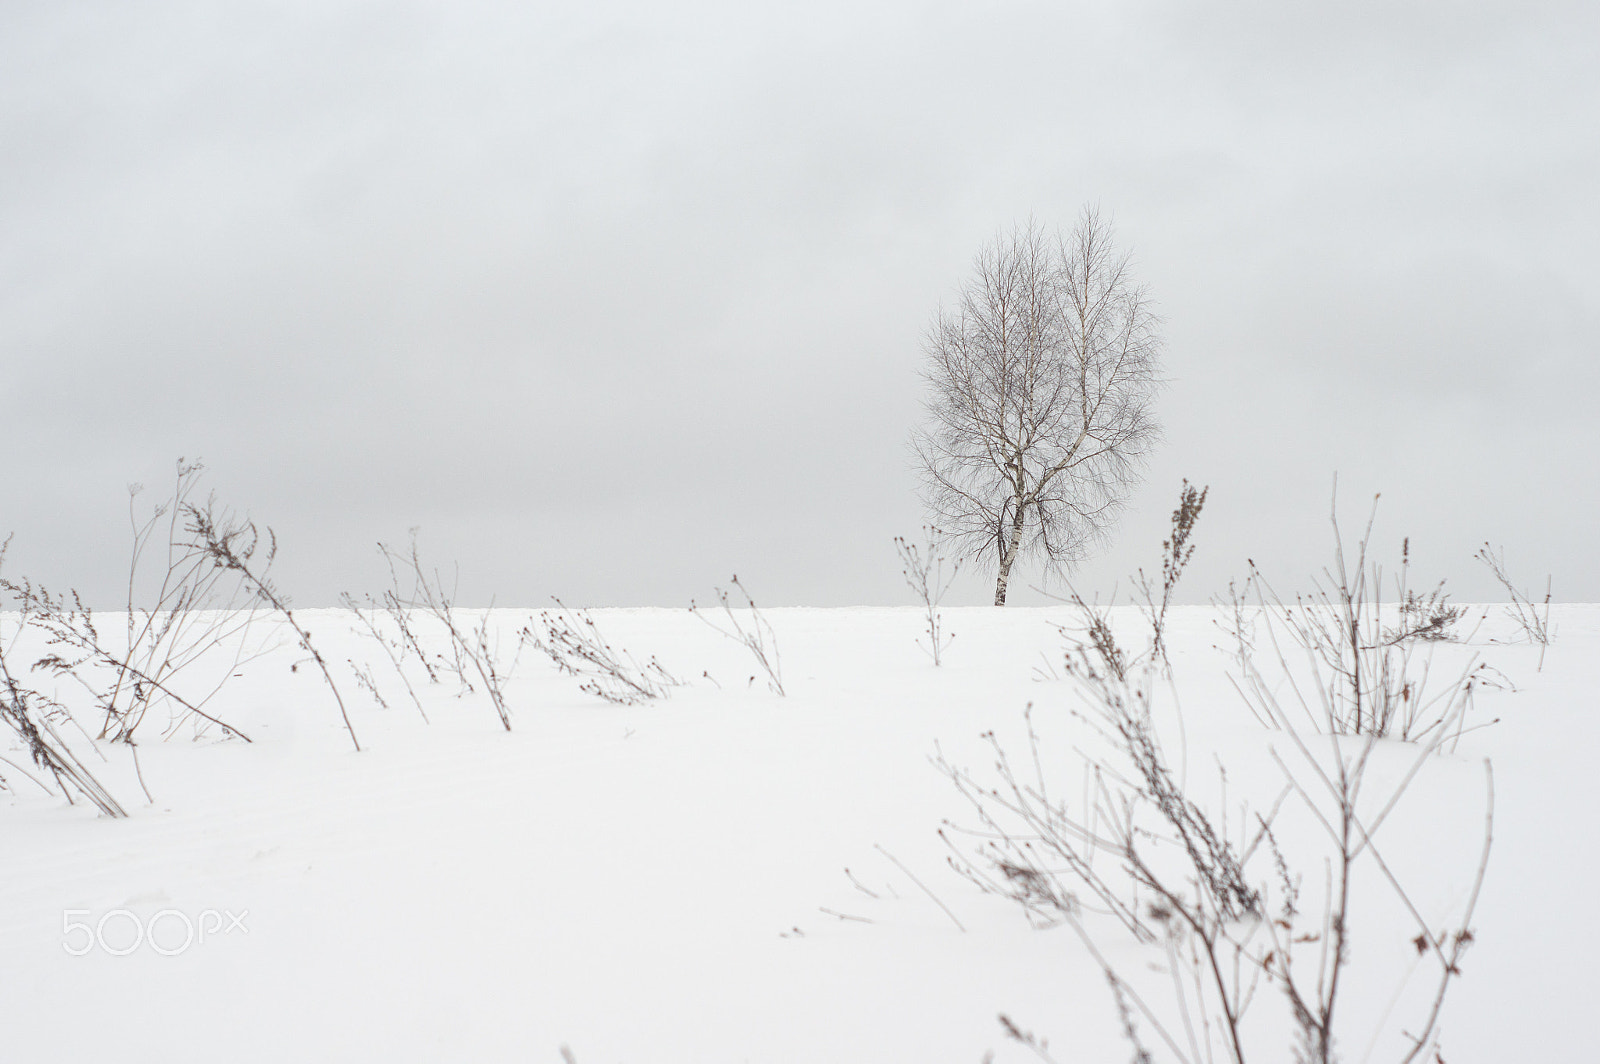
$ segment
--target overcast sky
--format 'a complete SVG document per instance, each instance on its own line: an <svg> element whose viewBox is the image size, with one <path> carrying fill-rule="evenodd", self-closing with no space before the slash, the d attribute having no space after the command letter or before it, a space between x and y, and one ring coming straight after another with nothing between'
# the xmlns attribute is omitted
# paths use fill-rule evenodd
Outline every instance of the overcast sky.
<svg viewBox="0 0 1600 1064"><path fill-rule="evenodd" d="M907 603L890 539L923 523L907 436L920 417L922 335L987 238L1021 219L1068 226L1087 202L1109 214L1166 320L1165 439L1111 544L1073 578L1101 600L1157 556L1182 478L1211 486L1187 598L1204 600L1254 560L1289 590L1328 560L1330 482L1337 471L1347 523L1357 526L1380 491L1377 543L1392 560L1409 534L1420 581L1449 577L1458 600L1495 597L1471 554L1490 539L1527 584L1553 572L1558 599L1600 601L1600 194L1600 4L1526 2L754 3L749 0L623 4L316 2L141 3L7 0L0 11L0 533L16 533L6 569L113 604L126 577L128 483L155 497L179 456L204 458L217 497L278 531L280 584L304 607L380 586L375 545L418 528L425 558L459 568L467 604L685 605L737 572L765 605ZM993 581L973 573L950 601L987 602Z"/></svg>

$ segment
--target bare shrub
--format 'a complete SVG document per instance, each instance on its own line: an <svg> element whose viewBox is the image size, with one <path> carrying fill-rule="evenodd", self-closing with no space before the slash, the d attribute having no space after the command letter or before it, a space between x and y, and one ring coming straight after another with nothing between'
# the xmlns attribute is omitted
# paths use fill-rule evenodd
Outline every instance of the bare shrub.
<svg viewBox="0 0 1600 1064"><path fill-rule="evenodd" d="M1434 981L1405 1022L1396 1056L1405 1064L1437 1050L1440 1010L1474 936L1472 921L1493 838L1493 775L1486 760L1487 808L1482 849L1465 903L1451 916L1423 912L1374 839L1419 774L1458 730L1465 703L1452 699L1437 726L1417 729L1408 766L1372 771L1382 732L1369 725L1356 734L1330 727L1301 731L1303 715L1278 702L1279 691L1298 691L1293 682L1266 684L1246 615L1302 611L1265 602L1249 607L1234 598L1240 687L1259 715L1282 731L1288 750L1269 753L1281 777L1281 792L1262 810L1223 796L1219 806L1200 799L1167 752L1155 721L1163 669L1153 647L1137 656L1138 667L1113 670L1100 647L1079 645L1066 662L1085 708L1073 716L1089 725L1100 752L1087 754L1081 803L1069 804L1045 768L1051 760L1027 709L1028 750L1019 767L992 733L984 735L995 760L982 777L938 754L934 762L970 804L976 824L943 826L952 866L981 889L1016 903L1035 925L1069 924L1105 973L1136 1060L1153 1060L1134 1023L1140 1019L1173 1058L1192 1064L1223 1059L1245 1064L1251 1042L1246 1036L1265 990L1280 1001L1292 1025L1294 1060L1330 1064L1336 1059L1341 996L1350 975L1355 904L1377 905L1373 884L1413 921L1415 953L1429 961ZM1097 946L1097 926L1110 920L1141 945L1164 951L1171 984L1158 1002L1148 981L1121 972ZM1335 657L1337 680L1318 686L1329 721L1368 721L1370 709L1353 703L1371 695L1360 666ZM1371 653L1359 635L1372 632L1361 586L1338 557L1326 611L1354 626L1353 647ZM1312 827L1311 882L1291 864L1274 832L1291 804ZM1004 1018L1006 1033L1047 1060L1045 1042ZM1314 628L1301 648L1325 665Z"/></svg>
<svg viewBox="0 0 1600 1064"><path fill-rule="evenodd" d="M1111 623L1111 604L1102 607L1099 603L1086 600L1075 590L1070 592L1068 600L1080 616L1080 626L1076 631L1064 625L1053 625L1067 642L1066 663L1068 673L1072 672L1072 660L1080 648L1086 647L1092 650L1101 667L1119 678L1124 677L1133 663L1117 641ZM1053 667L1047 666L1041 673L1042 677L1052 679L1061 678Z"/></svg>
<svg viewBox="0 0 1600 1064"><path fill-rule="evenodd" d="M1382 571L1369 549L1377 500L1352 558L1339 529L1336 494L1331 520L1334 536L1333 563L1312 581L1312 591L1287 601L1275 592L1252 562L1243 588L1231 588L1230 618L1249 619L1250 632L1230 631L1241 667L1236 686L1260 722L1275 729L1309 725L1330 734L1367 735L1421 742L1451 728L1458 736L1477 686L1497 683L1496 672L1472 655L1440 682L1433 681L1432 644L1446 639L1456 613L1439 613L1440 599L1388 606L1382 594ZM1277 691L1287 683L1294 720L1289 720Z"/></svg>
<svg viewBox="0 0 1600 1064"><path fill-rule="evenodd" d="M1413 591L1405 592L1399 603L1401 624L1391 632L1391 639L1418 639L1437 642L1454 641L1457 637L1452 629L1465 613L1465 607L1450 605L1442 584L1425 594Z"/></svg>
<svg viewBox="0 0 1600 1064"><path fill-rule="evenodd" d="M1542 671L1544 656L1554 634L1550 624L1551 580L1547 575L1546 590L1542 601L1536 602L1513 583L1505 569L1503 548L1497 553L1486 543L1474 557L1488 567L1512 600L1506 611L1516 622L1522 634L1529 642L1541 646L1538 669Z"/></svg>
<svg viewBox="0 0 1600 1064"><path fill-rule="evenodd" d="M1177 585L1195 549L1191 539L1209 489L1195 489L1185 478L1180 493L1179 506L1171 515L1171 532L1162 545L1163 557L1162 582L1158 590L1141 568L1134 582L1142 601L1138 606L1150 628L1151 638L1146 654L1170 670L1165 643L1166 618ZM1079 614L1081 627L1077 631L1062 625L1053 626L1067 639L1066 672L1071 675L1081 648L1091 649L1098 666L1120 681L1126 679L1130 670L1144 663L1141 655L1131 655L1117 642L1111 623L1111 612L1115 599L1103 607L1096 601L1090 602L1074 589L1069 589L1068 601ZM1041 672L1042 677L1057 679L1060 673L1048 664Z"/></svg>
<svg viewBox="0 0 1600 1064"><path fill-rule="evenodd" d="M88 801L109 817L126 817L126 811L77 756L57 725L73 722L66 707L23 685L10 668L6 658L31 620L29 602L23 599L17 629L9 639L0 630L0 721L20 739L32 765L49 779L69 802L75 804L74 793ZM47 793L51 793L51 787L27 768L1 756L0 761ZM10 543L9 535L0 545L0 566ZM0 788L15 789L4 773L0 773Z"/></svg>
<svg viewBox="0 0 1600 1064"><path fill-rule="evenodd" d="M50 776L69 803L75 804L74 793L87 800L109 817L126 817L126 811L78 757L56 726L71 717L66 707L20 685L0 655L0 719L21 739L34 765ZM0 758L48 791L38 779L8 759ZM10 788L9 782L0 774L0 786Z"/></svg>
<svg viewBox="0 0 1600 1064"><path fill-rule="evenodd" d="M420 589L415 586L421 577L421 568L416 544L417 528L411 529L411 550L409 556L400 556L380 542L378 546L379 555L384 558L390 573L390 587L382 594L382 605L397 634L401 662L408 660L408 654L414 655L426 673L430 683L439 684L439 671L434 662L442 660L440 655L430 655L423 650L412 623L414 607L407 605L419 597ZM408 596L402 595L397 559L411 570L413 578L413 592Z"/></svg>
<svg viewBox="0 0 1600 1064"><path fill-rule="evenodd" d="M77 592L54 593L27 580L0 580L0 585L46 635L51 652L32 666L75 681L88 693L102 714L98 737L131 744L151 709L164 705L173 708L163 735L170 736L187 720L202 730L214 724L227 736L250 737L204 709L245 662L256 655L248 635L260 616L261 605L251 586L237 573L217 567L184 536L180 520L198 484L203 465L179 459L171 495L141 519L135 508L142 486L130 485L129 518L133 536L122 631L104 631Z"/></svg>
<svg viewBox="0 0 1600 1064"><path fill-rule="evenodd" d="M363 663L358 663L352 658L346 658L347 662L355 678L357 686L367 692L380 709L387 711L389 706L377 684L369 664Z"/></svg>
<svg viewBox="0 0 1600 1064"><path fill-rule="evenodd" d="M454 673L467 692L473 689L472 676L481 684L505 730L512 730L509 704L505 694L505 687L515 666L515 656L510 663L502 662L498 646L490 631L490 610L485 610L475 625L461 620L452 601L454 590L447 591L437 570L429 571L421 561L416 538L413 534L408 552L403 554L380 543L379 548L391 565L406 571L413 581L412 597L405 601L395 594L391 611L403 639L411 646L435 679L439 668ZM451 658L436 657L431 665L403 614L409 609L418 610L435 621L447 635Z"/></svg>
<svg viewBox="0 0 1600 1064"><path fill-rule="evenodd" d="M1179 507L1172 512L1170 535L1162 544L1162 576L1159 597L1154 586L1141 569L1136 580L1143 602L1142 608L1152 632L1150 652L1168 666L1165 622L1175 589L1194 552L1195 544L1191 542L1192 533L1205 503L1209 488L1195 489L1185 478L1180 492Z"/></svg>
<svg viewBox="0 0 1600 1064"><path fill-rule="evenodd" d="M935 668L941 664L942 654L955 636L944 633L939 605L962 566L959 559L951 562L947 574L945 565L949 561L937 545L940 534L936 528L924 528L925 542L921 547L897 536L894 541L906 583L917 595L925 613L927 643L917 642L931 657Z"/></svg>
<svg viewBox="0 0 1600 1064"><path fill-rule="evenodd" d="M775 635L754 601L735 574L731 580L732 587L744 598L745 606L736 607L730 597L730 591L720 588L715 589L716 598L722 610L723 620L716 620L691 601L690 612L714 630L746 648L755 660L771 691L781 697L786 694L781 677L781 663ZM757 677L753 674L749 680L752 685Z"/></svg>
<svg viewBox="0 0 1600 1064"><path fill-rule="evenodd" d="M461 693L470 693L474 688L465 671L468 666L460 647L473 643L453 626L453 614L441 590L437 573L430 582L421 564L413 528L410 553L402 554L379 542L378 549L390 572L390 585L377 600L368 594L361 602L351 593L343 593L340 601L350 611L365 634L380 647L424 722L429 719L406 664L414 659L430 684L439 684L442 672L454 675L461 686ZM454 632L449 641L450 657L424 650L412 616L418 612L436 617L437 611L414 605L431 597L442 604L448 623ZM387 706L370 668L350 662L359 682L381 706ZM411 591L402 590L400 566L411 572Z"/></svg>
<svg viewBox="0 0 1600 1064"><path fill-rule="evenodd" d="M405 660L415 646L415 653L422 658L425 668L429 668L426 657L422 653L397 602L391 610L389 604L394 597L386 591L382 607L375 603L369 596L365 607L348 592L341 596L342 603L351 612L370 639L380 646L424 722L428 721L427 714L404 667ZM351 659L350 664L357 677L358 683L368 689L374 699L386 709L387 703L382 696L369 666L359 665ZM400 616L394 635L386 632L378 619L386 615L392 618Z"/></svg>
<svg viewBox="0 0 1600 1064"><path fill-rule="evenodd" d="M1029 772L1019 769L990 734L995 763L986 779L941 757L936 761L977 815L972 827L944 826L953 867L982 889L1017 903L1037 925L1069 924L1109 976L1127 1032L1136 1011L1176 1059L1194 1064L1219 1057L1241 1063L1247 1059L1245 1031L1263 990L1275 990L1287 1003L1297 1036L1296 1060L1333 1062L1339 997L1349 960L1356 872L1366 866L1415 919L1416 949L1434 962L1435 987L1412 1022L1407 1062L1435 1045L1441 1006L1473 936L1472 917L1492 838L1492 775L1483 849L1467 904L1452 918L1422 913L1373 840L1438 742L1419 745L1411 769L1386 790L1369 768L1378 737L1321 737L1321 751L1298 732L1289 732L1290 759L1278 759L1287 797L1298 800L1324 835L1320 864L1328 869L1319 897L1292 871L1272 833L1279 807L1251 813L1251 828L1229 837L1218 814L1199 803L1168 758L1154 727L1150 695L1157 677L1153 664L1125 682L1099 669L1086 649L1074 670L1093 721L1112 752L1091 764L1087 804L1076 809L1054 794L1043 768L1047 756L1030 724ZM1093 914L1110 914L1136 942L1164 950L1172 977L1171 1000L1160 1010L1097 948Z"/></svg>
<svg viewBox="0 0 1600 1064"><path fill-rule="evenodd" d="M668 672L653 656L642 666L627 651L614 649L601 633L594 619L587 611L569 609L557 598L557 610L540 612L539 619L540 632L526 626L521 632L522 641L545 653L562 672L583 679L579 689L615 704L633 704L668 697L672 688L683 683Z"/></svg>
<svg viewBox="0 0 1600 1064"><path fill-rule="evenodd" d="M181 508L185 516L186 548L206 558L217 569L236 574L261 602L271 607L296 635L299 645L317 666L335 699L344 725L358 753L361 747L338 686L309 633L295 617L287 597L278 590L267 574L278 550L276 539L270 527L265 530L266 542L254 523L218 509L213 498L203 506L185 502Z"/></svg>
<svg viewBox="0 0 1600 1064"><path fill-rule="evenodd" d="M1411 561L1408 536L1402 543L1402 563L1398 597L1399 623L1386 633L1391 640L1418 639L1431 642L1448 642L1457 640L1455 625L1466 616L1466 607L1449 605L1444 580L1424 594L1409 588L1409 574Z"/></svg>

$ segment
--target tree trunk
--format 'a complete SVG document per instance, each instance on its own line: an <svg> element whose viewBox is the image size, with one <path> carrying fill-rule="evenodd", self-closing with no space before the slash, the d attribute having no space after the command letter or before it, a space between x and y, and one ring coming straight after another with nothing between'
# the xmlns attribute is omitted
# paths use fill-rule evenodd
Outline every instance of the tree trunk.
<svg viewBox="0 0 1600 1064"><path fill-rule="evenodd" d="M1011 568L1018 554L1025 516L1025 508L1020 504L1016 506L1011 526L1009 541L1000 560L995 596L994 605L1005 606Z"/></svg>

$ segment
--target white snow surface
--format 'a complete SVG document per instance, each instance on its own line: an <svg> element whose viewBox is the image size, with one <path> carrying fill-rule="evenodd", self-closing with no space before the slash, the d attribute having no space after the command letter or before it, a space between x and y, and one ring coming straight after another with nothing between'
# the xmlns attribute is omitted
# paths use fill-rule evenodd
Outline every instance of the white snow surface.
<svg viewBox="0 0 1600 1064"><path fill-rule="evenodd" d="M664 701L618 707L584 693L537 651L524 650L508 688L514 731L503 730L484 694L418 682L431 722L423 722L383 656L342 610L300 614L337 678L365 750L354 752L327 687L284 631L207 706L254 741L145 722L138 758L154 802L144 800L124 746L88 763L132 814L116 820L42 792L1 762L12 789L0 796L0 1061L560 1061L563 1045L580 1064L683 1062L1020 1061L1037 1059L1001 1032L998 1013L1047 1039L1058 1062L1130 1060L1106 979L1071 928L1033 929L1013 903L983 893L948 867L941 823L972 824L971 809L930 762L937 749L983 778L993 763L983 732L1025 758L1025 706L1041 729L1044 768L1071 795L1094 737L1073 714L1083 696L1060 669L1070 608L945 609L954 641L937 669L916 643L924 617L915 609L769 609L788 697L769 692L743 651L682 609L594 610L608 640L688 681ZM1483 845L1486 757L1494 763L1494 846L1469 952L1443 1013L1443 1058L1451 1063L1591 1059L1600 814L1600 605L1562 605L1543 668L1496 606L1468 644L1434 648L1436 676L1477 654L1510 682L1478 691L1469 724L1489 722L1425 765L1379 840L1431 923L1455 920ZM1233 690L1213 608L1179 607L1172 620L1173 672L1183 720L1168 711L1162 732L1198 797L1222 795L1217 765L1226 765L1228 817L1278 792L1283 738L1259 726ZM1342 1044L1346 1060L1394 1060L1424 978L1406 925L1374 886L1358 897ZM1105 955L1159 1003L1166 952L1131 944L1114 923L1089 923ZM132 941L132 923L171 909L149 942L121 957L96 947L76 957L63 920L97 923L113 949ZM1257 1060L1290 1059L1280 1000L1268 994L1256 1005ZM183 924L209 910L241 917L244 927L179 949ZM534 610L492 611L507 659ZM348 660L369 661L389 706L382 709L355 684ZM1377 763L1391 778L1412 762L1410 747L1385 743ZM1289 853L1315 842L1315 829L1288 816ZM1116 625L1137 643L1138 614L1120 610ZM0 754L27 765L7 732Z"/></svg>

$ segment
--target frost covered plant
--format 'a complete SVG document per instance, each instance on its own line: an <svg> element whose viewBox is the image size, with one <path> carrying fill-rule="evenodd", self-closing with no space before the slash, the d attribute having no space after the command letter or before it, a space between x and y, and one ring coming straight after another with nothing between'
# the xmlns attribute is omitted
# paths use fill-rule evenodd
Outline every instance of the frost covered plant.
<svg viewBox="0 0 1600 1064"><path fill-rule="evenodd" d="M769 690L781 697L785 695L781 674L781 664L775 635L771 627L735 574L731 580L732 587L744 598L745 606L736 608L727 589L716 588L715 593L722 612L721 621L691 602L690 612L714 630L745 647L755 660L761 672L765 674ZM757 677L752 675L752 685Z"/></svg>
<svg viewBox="0 0 1600 1064"><path fill-rule="evenodd" d="M673 676L653 657L642 666L627 651L614 649L602 634L593 618L586 610L570 610L557 598L557 610L540 612L538 631L526 626L521 633L521 640L546 654L562 672L582 679L581 690L616 704L633 704L668 697L671 689L682 682Z"/></svg>
<svg viewBox="0 0 1600 1064"><path fill-rule="evenodd" d="M1075 637L1073 631L1065 626L1055 625L1056 629L1068 642L1066 666L1070 675L1074 658L1086 649L1093 651L1094 657L1104 669L1120 679L1124 677L1131 664L1122 647L1117 643L1111 624L1110 607L1087 601L1074 590L1068 599L1080 615L1082 640ZM1054 668L1044 671L1050 679L1058 678Z"/></svg>
<svg viewBox="0 0 1600 1064"><path fill-rule="evenodd" d="M925 531L925 543L921 547L897 536L894 541L901 564L903 578L919 599L925 614L926 644L919 639L918 644L930 655L935 667L940 666L943 652L954 636L944 632L939 606L961 567L960 559L950 562L938 548L939 530L928 526Z"/></svg>
<svg viewBox="0 0 1600 1064"><path fill-rule="evenodd" d="M1153 700L1161 678L1153 660L1123 680L1104 670L1085 647L1071 669L1104 751L1089 766L1082 805L1068 802L1044 770L1050 759L1028 716L1029 749L1015 761L990 733L993 767L982 775L939 756L936 763L970 804L976 823L943 827L953 867L986 892L1012 900L1039 926L1069 925L1106 973L1130 1039L1141 1028L1155 1033L1151 1047L1134 1041L1141 1059L1155 1059L1152 1047L1181 1062L1248 1061L1262 1002L1275 997L1292 1024L1294 1060L1330 1064L1337 1058L1341 992L1349 982L1357 904L1374 905L1375 882L1413 919L1411 944L1434 980L1408 1019L1396 1059L1414 1062L1437 1046L1441 1008L1475 934L1472 920L1492 837L1492 774L1482 850L1465 904L1452 915L1424 914L1374 839L1421 768L1439 751L1443 735L1416 747L1409 766L1372 771L1379 739L1286 733L1289 749L1273 758L1282 780L1279 799L1265 810L1226 808L1241 819L1232 833L1224 825L1223 811L1202 800L1170 757L1156 724ZM1116 925L1137 944L1163 953L1170 981L1153 980L1110 962L1098 942ZM1275 833L1286 804L1296 805L1321 839L1299 840L1301 860L1290 862Z"/></svg>
<svg viewBox="0 0 1600 1064"><path fill-rule="evenodd" d="M369 638L381 648L423 720L427 722L427 714L403 665L415 641L403 617L396 633L391 635L380 622L380 618L389 611L388 604L393 596L385 592L383 607L376 604L369 596L364 607L352 594L346 593L341 596L342 603L353 615ZM388 708L387 703L380 692L371 667L348 659L349 663L357 679L358 684L368 691L381 708ZM394 612L401 613L397 604ZM427 658L422 657L426 667Z"/></svg>
<svg viewBox="0 0 1600 1064"><path fill-rule="evenodd" d="M1432 642L1446 642L1456 640L1455 626L1466 614L1466 607L1450 605L1443 581L1425 594L1410 589L1408 579L1411 563L1408 537L1402 543L1402 565L1398 599L1399 623L1386 633L1392 641L1415 639Z"/></svg>
<svg viewBox="0 0 1600 1064"><path fill-rule="evenodd" d="M1111 603L1104 607L1086 600L1075 590L1070 591L1068 600L1081 617L1081 628L1077 633L1064 626L1054 626L1068 641L1066 672L1073 673L1075 660L1084 649L1091 650L1098 666L1121 681L1147 657L1170 669L1166 646L1166 618L1173 601L1174 592L1195 550L1192 536L1207 497L1209 488L1195 489L1185 478L1180 492L1179 505L1171 514L1171 532L1162 545L1163 557L1161 584L1157 587L1140 569L1134 582L1141 600L1137 605L1150 627L1151 637L1148 650L1142 655L1131 655L1117 642L1111 623ZM1052 679L1059 675L1053 667L1042 673Z"/></svg>
<svg viewBox="0 0 1600 1064"><path fill-rule="evenodd" d="M126 817L126 811L76 755L56 725L70 718L64 707L45 698L35 691L22 687L0 657L0 721L22 740L25 749L36 769L52 778L69 803L74 803L74 792L86 799L109 817ZM9 759L0 757L10 768L21 773L46 790L50 790L37 777ZM0 788L10 789L10 782L0 773Z"/></svg>
<svg viewBox="0 0 1600 1064"><path fill-rule="evenodd" d="M1384 602L1381 569L1369 550L1376 504L1352 556L1340 532L1336 500L1331 519L1335 541L1333 561L1312 584L1312 591L1288 601L1276 593L1252 562L1243 588L1230 586L1231 601L1223 625L1235 646L1240 669L1235 684L1260 723L1279 729L1305 725L1332 734L1428 741L1447 731L1459 736L1476 687L1496 683L1497 672L1470 655L1441 679L1435 677L1433 644L1449 640L1458 611L1446 605L1440 590L1432 596L1403 598L1396 606Z"/></svg>
<svg viewBox="0 0 1600 1064"><path fill-rule="evenodd" d="M1295 686L1264 684L1252 641L1241 637L1236 655L1247 700L1283 735L1284 749L1268 751L1280 781L1278 797L1261 810L1227 797L1228 770L1219 765L1221 801L1204 797L1169 751L1157 722L1178 711L1175 686L1170 704L1157 705L1172 679L1151 647L1127 665L1092 644L1078 645L1066 662L1084 708L1073 716L1088 725L1099 746L1088 746L1083 784L1066 789L1045 768L1053 762L1027 710L1028 750L1015 760L991 732L985 736L994 760L988 773L977 773L938 754L935 763L970 805L976 824L943 826L952 866L981 889L1016 903L1037 926L1069 925L1106 975L1124 1032L1140 1062L1169 1057L1187 1063L1291 1058L1306 1064L1334 1064L1337 1043L1349 1040L1341 1004L1350 981L1357 912L1386 905L1411 919L1410 946L1432 980L1402 1011L1404 1027L1387 1031L1394 1060L1409 1064L1436 1054L1442 1005L1475 936L1472 921L1493 837L1493 775L1485 760L1487 799L1482 849L1465 901L1451 914L1425 913L1375 839L1423 767L1457 734L1462 702L1451 701L1439 725L1421 731L1405 755L1370 727L1355 735L1303 726L1302 713L1285 710L1277 693ZM1098 941L1119 928L1137 947L1164 952L1163 980L1111 962ZM1263 1050L1271 1024L1256 1020L1271 999L1288 1022L1294 1045ZM1006 1019L1006 1033L1046 1059L1043 1042ZM1319 688L1329 699L1354 699L1364 688L1341 681ZM1296 834L1292 851L1279 844L1291 815L1310 831ZM1361 711L1346 703L1330 713L1341 720L1361 719Z"/></svg>
<svg viewBox="0 0 1600 1064"><path fill-rule="evenodd" d="M1142 608L1152 630L1151 653L1168 665L1165 622L1175 589L1194 552L1195 544L1191 542L1192 533L1205 503L1209 488L1195 489L1185 478L1180 493L1179 505L1171 514L1171 533L1163 543L1162 579L1159 592L1141 569L1136 582L1143 600Z"/></svg>
<svg viewBox="0 0 1600 1064"><path fill-rule="evenodd" d="M411 597L403 600L397 592L385 601L392 601L390 612L406 645L412 646L434 680L440 667L457 675L465 693L474 689L468 670L481 683L504 729L512 730L510 710L504 689L517 662L514 656L510 662L503 661L497 643L491 636L489 611L484 611L475 626L460 617L453 603L453 591L447 591L437 570L430 573L421 561L415 533L408 552L403 554L383 544L378 546L395 573L395 567L408 572L414 581ZM433 619L448 636L452 659L435 658L438 664L431 664L411 630L407 612L416 610Z"/></svg>
<svg viewBox="0 0 1600 1064"><path fill-rule="evenodd" d="M126 811L76 755L57 726L72 721L65 707L22 684L9 666L7 657L31 619L28 603L24 600L18 620L18 626L9 639L0 630L0 722L20 740L33 771L1 755L0 762L48 793L51 789L35 772L51 780L70 803L75 803L74 794L81 796L110 817L126 817ZM0 789L13 789L11 781L4 772L0 772ZM10 542L9 535L0 545L0 565Z"/></svg>
<svg viewBox="0 0 1600 1064"><path fill-rule="evenodd" d="M379 542L377 550L389 569L390 585L377 600L368 594L363 603L350 593L342 594L341 601L351 612L367 636L381 648L424 722L429 720L406 665L414 659L431 684L439 684L442 672L454 673L466 693L473 689L463 670L467 667L459 647L472 645L472 641L453 635L449 643L452 654L450 658L423 650L414 617L418 614L438 616L440 610L413 605L430 597L439 602L445 598L440 591L426 592L424 586L428 581L421 565L414 528L410 552L405 555ZM362 682L380 703L384 702L369 667ZM413 587L409 594L402 590L400 574L402 567L412 573ZM448 621L450 610L443 610Z"/></svg>
<svg viewBox="0 0 1600 1064"><path fill-rule="evenodd" d="M295 618L288 599L267 575L277 550L277 541L270 528L266 528L264 544L261 532L253 522L239 519L217 508L213 500L202 506L186 502L182 507L187 537L183 545L208 560L214 568L237 575L257 598L276 612L296 635L299 645L317 666L333 695L345 727L357 752L361 747L341 694L324 659L314 644L310 632Z"/></svg>
<svg viewBox="0 0 1600 1064"><path fill-rule="evenodd" d="M1517 624L1522 634L1528 641L1541 647L1538 667L1541 672L1545 650L1551 641L1554 632L1550 625L1551 581L1547 575L1546 590L1542 601L1535 602L1528 594L1518 589L1506 573L1503 548L1497 555L1486 542L1475 557L1486 566L1508 594L1511 600L1507 612Z"/></svg>
<svg viewBox="0 0 1600 1064"><path fill-rule="evenodd" d="M1413 591L1405 592L1399 604L1401 623L1390 635L1395 639L1418 639L1437 642L1454 641L1456 637L1453 628L1466 612L1464 607L1450 605L1442 583L1426 595Z"/></svg>
<svg viewBox="0 0 1600 1064"><path fill-rule="evenodd" d="M141 519L135 508L142 486L130 485L129 516L133 539L122 623L105 629L76 592L54 593L25 579L0 583L47 638L50 652L32 666L75 681L90 695L101 715L98 738L131 744L152 708L171 708L166 737L188 720L202 730L215 725L227 736L248 737L204 708L254 653L248 634L261 615L261 604L248 583L236 572L216 567L207 554L185 537L180 523L204 467L180 458L171 495Z"/></svg>

